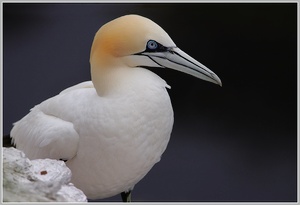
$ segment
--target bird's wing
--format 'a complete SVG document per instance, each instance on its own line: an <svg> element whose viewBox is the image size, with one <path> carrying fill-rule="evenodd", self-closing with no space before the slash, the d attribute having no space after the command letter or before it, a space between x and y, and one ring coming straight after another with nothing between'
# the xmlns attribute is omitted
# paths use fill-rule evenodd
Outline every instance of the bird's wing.
<svg viewBox="0 0 300 205"><path fill-rule="evenodd" d="M68 88L64 90L58 95L45 101L31 109L30 113L14 124L14 126L10 134L17 148L23 151L29 159L43 158L62 159L67 160L73 158L77 152L79 141L79 135L74 126L73 121L76 117L71 118L65 117L73 113L75 111L70 106L74 100L73 93L81 89L93 88L93 85L91 81L87 81Z"/></svg>
<svg viewBox="0 0 300 205"><path fill-rule="evenodd" d="M62 159L67 160L73 158L76 154L78 148L79 136L74 128L72 123L61 119L54 116L49 115L41 111L39 105L30 110L32 111L19 121L15 123L10 135L13 139L13 141L18 149L22 150L28 158L32 159L45 158L58 159Z"/></svg>

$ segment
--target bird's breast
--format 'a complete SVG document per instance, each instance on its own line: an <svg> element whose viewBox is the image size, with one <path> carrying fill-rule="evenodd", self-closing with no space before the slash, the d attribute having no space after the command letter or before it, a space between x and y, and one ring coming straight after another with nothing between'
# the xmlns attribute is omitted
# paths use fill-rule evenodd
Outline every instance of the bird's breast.
<svg viewBox="0 0 300 205"><path fill-rule="evenodd" d="M109 97L100 97L91 92L87 104L81 103L83 107L80 114L74 122L75 129L78 130L80 137L79 147L76 157L68 162L68 166L71 168L73 176L73 183L83 190L89 198L102 198L111 196L117 194L134 186L140 179L144 177L154 164L158 162L168 143L173 125L173 112L169 96L166 90L164 81L154 74L150 74L134 83L132 82L122 86L123 92L120 90L119 94ZM89 163L92 161L96 163Z"/></svg>

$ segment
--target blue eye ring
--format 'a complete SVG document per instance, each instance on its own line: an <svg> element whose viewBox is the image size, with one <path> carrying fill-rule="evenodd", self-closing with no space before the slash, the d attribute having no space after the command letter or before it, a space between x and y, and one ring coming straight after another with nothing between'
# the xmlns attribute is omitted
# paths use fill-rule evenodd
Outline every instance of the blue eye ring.
<svg viewBox="0 0 300 205"><path fill-rule="evenodd" d="M149 40L147 43L147 48L151 50L153 50L157 49L158 45L158 43L157 42L153 40Z"/></svg>

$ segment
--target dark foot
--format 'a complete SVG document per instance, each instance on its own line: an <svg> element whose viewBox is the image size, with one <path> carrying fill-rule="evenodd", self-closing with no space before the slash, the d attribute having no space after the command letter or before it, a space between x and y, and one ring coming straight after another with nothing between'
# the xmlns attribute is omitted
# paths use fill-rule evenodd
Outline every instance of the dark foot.
<svg viewBox="0 0 300 205"><path fill-rule="evenodd" d="M130 190L126 192L122 192L121 194L122 200L124 202L131 202L131 190Z"/></svg>

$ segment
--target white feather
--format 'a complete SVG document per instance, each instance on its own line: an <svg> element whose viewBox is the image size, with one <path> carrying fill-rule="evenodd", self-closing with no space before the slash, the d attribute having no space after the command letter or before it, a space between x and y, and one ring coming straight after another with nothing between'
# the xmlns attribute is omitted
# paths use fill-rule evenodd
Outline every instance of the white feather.
<svg viewBox="0 0 300 205"><path fill-rule="evenodd" d="M173 124L173 112L171 104L166 88L167 83L155 74L145 69L139 68L131 68L128 74L124 74L122 85L115 90L116 95L105 97L99 97L90 82L76 85L65 90L58 95L49 99L34 107L29 114L15 124L11 132L12 137L18 148L24 151L30 159L42 158L68 159L67 165L72 171L72 182L90 198L102 198L111 196L132 188L138 181L144 177L154 164L158 162L168 143Z"/></svg>

